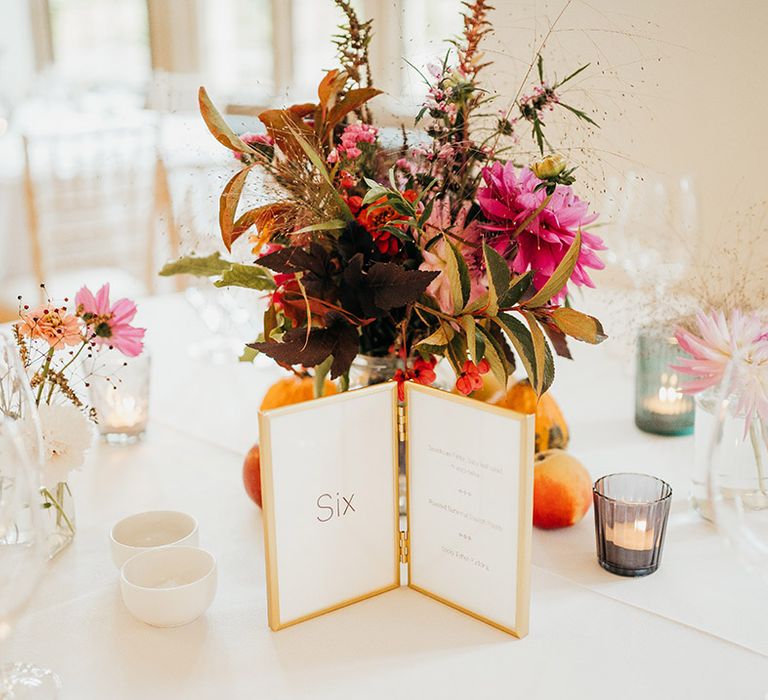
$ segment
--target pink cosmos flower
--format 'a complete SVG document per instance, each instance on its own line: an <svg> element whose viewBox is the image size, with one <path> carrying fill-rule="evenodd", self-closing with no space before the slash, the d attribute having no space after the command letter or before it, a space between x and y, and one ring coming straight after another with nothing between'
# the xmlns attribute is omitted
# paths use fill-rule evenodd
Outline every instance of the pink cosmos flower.
<svg viewBox="0 0 768 700"><path fill-rule="evenodd" d="M55 307L49 303L30 310L24 309L20 314L22 320L17 324L19 332L24 336L34 339L41 339L46 341L50 347L63 346L72 346L80 344L83 340L81 328L77 316L66 313L66 307Z"/></svg>
<svg viewBox="0 0 768 700"><path fill-rule="evenodd" d="M588 203L578 198L568 186L559 185L544 209L513 239L512 234L543 202L547 195L543 189L534 190L542 182L527 168L517 173L513 164L496 162L482 170L486 186L478 189L477 198L484 214L493 223L483 226L489 233L487 243L508 260L512 254L511 269L518 274L533 270L533 284L538 289L542 288L563 258L580 229L582 237L581 251L570 281L579 286L595 287L586 269L604 269L604 264L596 253L605 249L602 239L583 230L597 218L597 214L590 214ZM567 295L567 284L554 298L554 302L560 303Z"/></svg>
<svg viewBox="0 0 768 700"><path fill-rule="evenodd" d="M77 315L83 320L93 335L91 339L94 343L114 347L127 356L132 358L142 353L145 329L131 326L130 323L136 315L137 309L134 302L126 298L120 299L110 306L109 293L109 283L101 287L95 295L84 285L76 295Z"/></svg>
<svg viewBox="0 0 768 700"><path fill-rule="evenodd" d="M736 413L745 416L747 430L756 414L764 422L768 421L768 329L756 314L746 315L736 309L727 316L721 311L711 311L708 315L701 311L696 314L697 333L681 328L676 329L675 336L682 350L689 354L690 358L681 358L673 369L696 378L681 386L685 393L697 393L720 384L724 380L728 366L732 366L727 393L737 398Z"/></svg>
<svg viewBox="0 0 768 700"><path fill-rule="evenodd" d="M450 248L442 236L427 250L423 248L436 235L447 232L461 239L451 238L450 240L463 256L469 268L471 284L470 302L482 295L486 290L483 271L481 267L482 251L480 244L482 237L481 225L475 220L466 225L466 219L471 206L471 202L465 202L452 222L450 202L447 198L435 201L431 214L425 226L426 237L421 241L423 261L418 269L429 271L438 271L442 273L432 281L426 291L437 301L439 307L443 312L451 314L454 312L449 279L446 269L448 257L451 253Z"/></svg>

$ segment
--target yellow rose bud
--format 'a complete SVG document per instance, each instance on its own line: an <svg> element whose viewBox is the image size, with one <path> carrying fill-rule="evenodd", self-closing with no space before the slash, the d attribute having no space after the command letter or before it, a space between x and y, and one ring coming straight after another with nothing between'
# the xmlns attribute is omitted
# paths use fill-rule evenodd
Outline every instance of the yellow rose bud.
<svg viewBox="0 0 768 700"><path fill-rule="evenodd" d="M557 154L547 157L531 166L532 172L540 179L544 180L556 177L564 171L566 167L566 161L561 155Z"/></svg>

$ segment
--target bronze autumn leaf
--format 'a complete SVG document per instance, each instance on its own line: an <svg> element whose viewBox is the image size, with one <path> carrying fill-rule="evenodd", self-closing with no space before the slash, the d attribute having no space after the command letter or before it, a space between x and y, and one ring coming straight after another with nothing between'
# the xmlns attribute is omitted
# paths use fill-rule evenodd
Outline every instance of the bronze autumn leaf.
<svg viewBox="0 0 768 700"><path fill-rule="evenodd" d="M204 87L200 87L198 95L199 108L204 121L209 130L219 143L233 151L254 155L260 154L233 132L211 101Z"/></svg>
<svg viewBox="0 0 768 700"><path fill-rule="evenodd" d="M242 232L235 234L235 217L245 181L249 173L253 166L248 166L235 174L226 185L220 196L219 205L219 221L222 239L228 251L231 251L231 247L234 241Z"/></svg>
<svg viewBox="0 0 768 700"><path fill-rule="evenodd" d="M601 324L596 318L570 308L563 307L554 310L552 317L554 322L561 331L567 335L582 341L593 344L599 344L607 338Z"/></svg>

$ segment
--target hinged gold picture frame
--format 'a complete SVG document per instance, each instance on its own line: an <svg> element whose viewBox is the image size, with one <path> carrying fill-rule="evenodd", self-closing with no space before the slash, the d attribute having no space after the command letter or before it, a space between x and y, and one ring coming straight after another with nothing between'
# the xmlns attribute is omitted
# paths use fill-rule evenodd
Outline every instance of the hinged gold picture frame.
<svg viewBox="0 0 768 700"><path fill-rule="evenodd" d="M381 384L259 414L268 622L275 631L400 587L403 568L408 587L519 638L528 632L534 426L532 417L410 382L405 384L405 402L398 402L396 383ZM400 518L400 457L405 454L406 516Z"/></svg>

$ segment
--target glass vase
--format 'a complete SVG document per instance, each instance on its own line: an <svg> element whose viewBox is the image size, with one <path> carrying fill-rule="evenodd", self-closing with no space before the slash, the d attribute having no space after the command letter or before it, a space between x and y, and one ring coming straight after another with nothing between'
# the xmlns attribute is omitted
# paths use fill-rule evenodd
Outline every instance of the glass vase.
<svg viewBox="0 0 768 700"><path fill-rule="evenodd" d="M30 456L39 466L43 460L43 443L39 415L27 374L16 344L12 337L6 333L0 333L0 414L7 419L18 422L20 433Z"/></svg>
<svg viewBox="0 0 768 700"><path fill-rule="evenodd" d="M392 380L397 370L403 368L404 364L401 358L394 356L385 356L381 357L358 354L353 361L349 373L349 383L350 389L356 389L378 384Z"/></svg>
<svg viewBox="0 0 768 700"><path fill-rule="evenodd" d="M751 511L764 511L768 518L768 430L756 416L745 429L745 417L733 409L737 401L731 400L723 410L716 391L712 390L696 396L694 451L694 467L692 479L690 500L695 510L707 520L714 520L707 478L714 476L721 496L726 499L739 502L741 508Z"/></svg>
<svg viewBox="0 0 768 700"><path fill-rule="evenodd" d="M374 356L359 354L354 359L349 371L350 389L358 389L392 380L397 370L405 367L402 359L396 356ZM398 454L399 472L399 499L400 515L406 515L405 444L400 441ZM440 358L435 367L436 379L432 386L442 389L449 389L455 378L448 362Z"/></svg>
<svg viewBox="0 0 768 700"><path fill-rule="evenodd" d="M693 432L695 410L693 399L680 391L680 380L677 374L671 367L683 354L676 340L666 328L641 330L637 339L636 391L635 408L635 422L638 428L649 433L668 436L687 435Z"/></svg>
<svg viewBox="0 0 768 700"><path fill-rule="evenodd" d="M734 548L740 560L750 574L760 576L768 586L768 427L765 416L755 415L748 418L738 410L740 395L728 392L735 367L730 366L714 400L710 395L706 405L709 422L701 432L706 438L706 448L702 443L707 469L706 507L708 515L719 531ZM697 435L703 426L697 425Z"/></svg>
<svg viewBox="0 0 768 700"><path fill-rule="evenodd" d="M396 356L375 356L358 354L353 361L349 373L349 388L353 390L386 382L392 380L397 370L405 367L402 359ZM401 442L398 445L399 497L399 510L401 516L405 515L406 509L405 451L405 444Z"/></svg>
<svg viewBox="0 0 768 700"><path fill-rule="evenodd" d="M41 492L44 523L49 559L53 559L73 541L76 532L75 501L71 490L67 482L58 482L54 488L42 487Z"/></svg>

